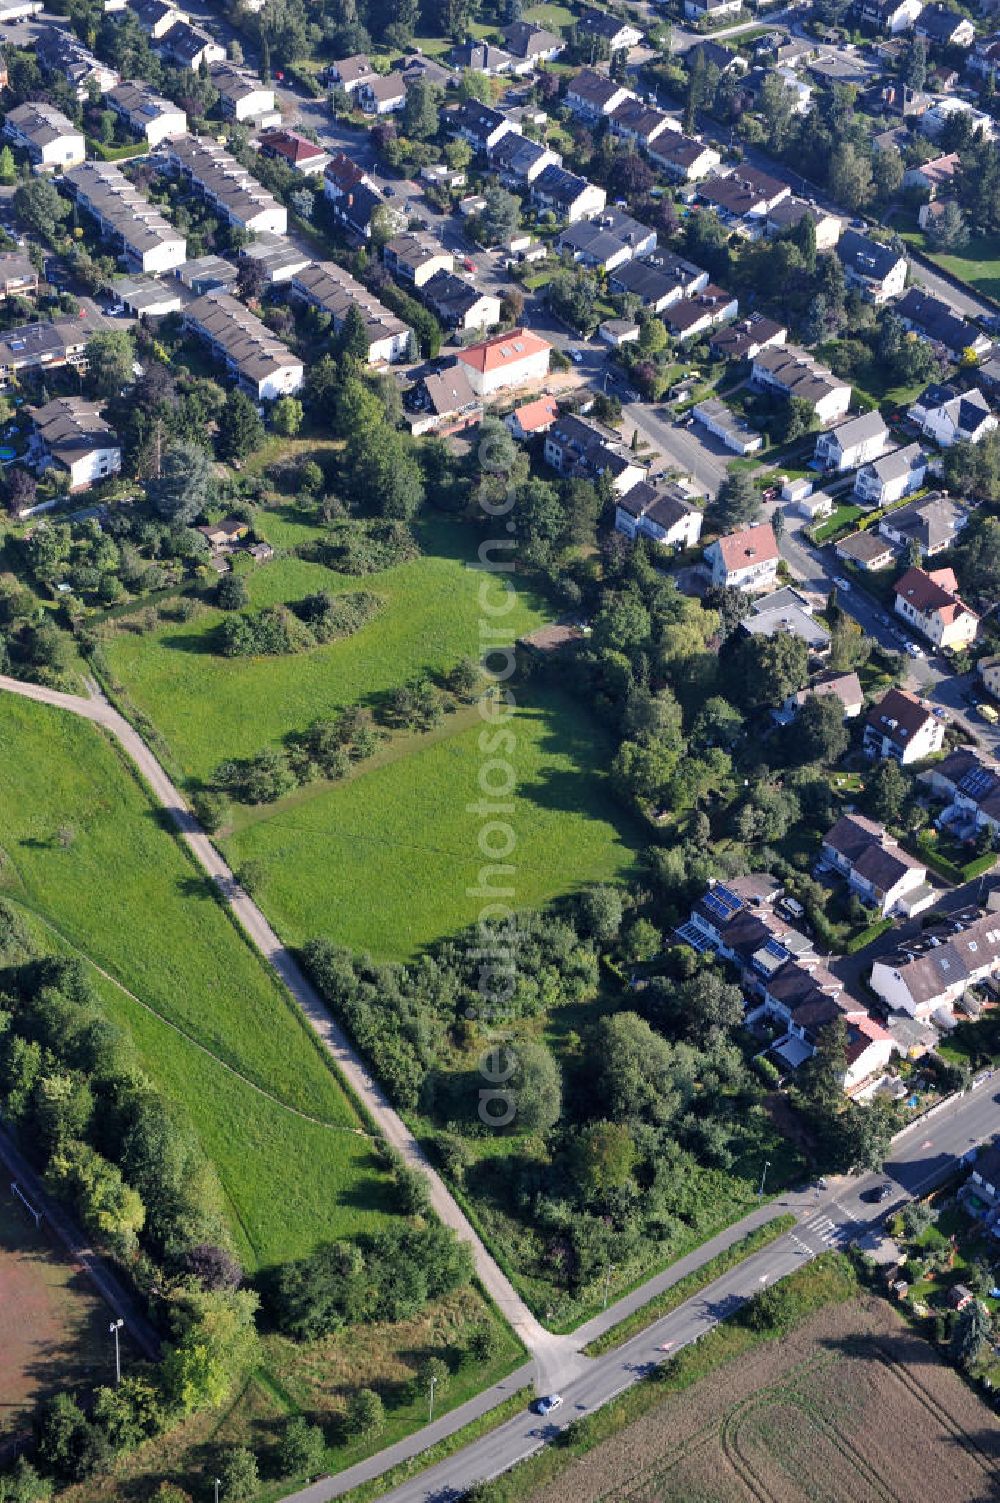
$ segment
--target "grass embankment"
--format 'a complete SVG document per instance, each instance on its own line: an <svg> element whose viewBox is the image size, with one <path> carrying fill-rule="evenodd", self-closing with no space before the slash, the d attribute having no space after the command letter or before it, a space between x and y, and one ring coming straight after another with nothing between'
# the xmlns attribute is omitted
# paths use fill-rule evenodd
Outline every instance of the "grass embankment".
<svg viewBox="0 0 1000 1503"><path fill-rule="evenodd" d="M187 1112L220 1176L242 1257L250 1270L305 1252L321 1240L376 1227L390 1206L389 1184L354 1109L306 1024L228 917L117 749L91 723L8 695L0 698L0 726L5 752L0 771L0 823L4 856L0 890L45 920L69 947L93 961L114 979L101 987L110 1014L130 1031L149 1076Z"/></svg>
<svg viewBox="0 0 1000 1503"><path fill-rule="evenodd" d="M106 643L108 664L136 707L150 718L164 737L185 776L205 779L225 757L248 757L348 705L375 706L416 673L448 671L465 655L479 656L481 609L478 598L483 573L467 566L475 559L476 538L471 529L437 518L418 529L425 555L374 576L356 579L294 557L279 559L248 574L251 608L296 601L315 591L373 590L386 600L385 612L354 636L301 654L277 658L224 658L217 652L216 634L224 613L209 607L185 623L168 622L141 636L121 631ZM546 618L540 603L525 584L504 623L515 637L535 628ZM261 518L266 533L271 513Z"/></svg>
<svg viewBox="0 0 1000 1503"><path fill-rule="evenodd" d="M769 1245L795 1226L796 1218L789 1212L756 1229L654 1298L640 1309L626 1317L583 1349L588 1356L596 1357L622 1344L673 1310L752 1254Z"/></svg>
<svg viewBox="0 0 1000 1503"><path fill-rule="evenodd" d="M555 1445L549 1445L485 1487L482 1503L530 1503L539 1489L557 1476L570 1460L580 1458L677 1393L682 1393L702 1378L764 1342L774 1340L823 1307L853 1299L859 1290L858 1278L846 1256L830 1252L773 1287L786 1290L790 1315L780 1328L756 1331L732 1319L721 1323L608 1404L574 1422Z"/></svg>

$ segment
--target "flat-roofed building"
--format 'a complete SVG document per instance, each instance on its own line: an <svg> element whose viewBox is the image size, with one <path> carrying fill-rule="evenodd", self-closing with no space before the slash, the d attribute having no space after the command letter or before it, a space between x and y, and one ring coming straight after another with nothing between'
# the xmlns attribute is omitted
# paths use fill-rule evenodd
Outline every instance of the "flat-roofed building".
<svg viewBox="0 0 1000 1503"><path fill-rule="evenodd" d="M110 284L109 291L116 300L116 304L135 317L159 318L182 309L182 301L179 282L175 277L164 283L151 277L120 278Z"/></svg>
<svg viewBox="0 0 1000 1503"><path fill-rule="evenodd" d="M312 258L285 237L267 234L262 234L239 249L240 262L249 261L260 267L269 285L279 284L291 281L294 276L311 264Z"/></svg>
<svg viewBox="0 0 1000 1503"><path fill-rule="evenodd" d="M167 146L167 159L171 170L205 198L235 227L252 232L284 235L287 230L287 210L233 156L216 142L207 138L187 136Z"/></svg>
<svg viewBox="0 0 1000 1503"><path fill-rule="evenodd" d="M186 240L124 175L115 164L104 162L85 162L65 173L64 184L79 206L97 221L102 235L119 247L120 257L129 269L151 274L173 271L186 260Z"/></svg>
<svg viewBox="0 0 1000 1503"><path fill-rule="evenodd" d="M271 400L294 393L301 387L304 373L302 361L241 303L224 291L215 291L198 298L184 309L185 324L208 344L214 356L222 361L241 386L258 400Z"/></svg>
<svg viewBox="0 0 1000 1503"><path fill-rule="evenodd" d="M28 256L18 252L0 253L0 294L4 297L17 295L32 296L37 293L39 281L38 272Z"/></svg>

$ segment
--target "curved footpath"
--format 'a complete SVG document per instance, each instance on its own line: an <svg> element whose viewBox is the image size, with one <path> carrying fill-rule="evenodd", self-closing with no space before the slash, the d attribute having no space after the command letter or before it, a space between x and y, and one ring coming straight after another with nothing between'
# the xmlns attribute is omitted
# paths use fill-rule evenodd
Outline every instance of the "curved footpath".
<svg viewBox="0 0 1000 1503"><path fill-rule="evenodd" d="M0 674L0 689L81 716L103 727L117 740L145 781L155 800L166 810L201 869L213 881L249 939L294 998L343 1077L388 1144L427 1179L434 1213L472 1248L477 1277L535 1361L535 1380L541 1392L550 1390L574 1374L581 1365L573 1339L551 1334L540 1325L489 1252L402 1119L397 1113L288 949L283 945L254 901L237 883L232 872L151 751L129 722L95 689L89 697L64 693Z"/></svg>
<svg viewBox="0 0 1000 1503"><path fill-rule="evenodd" d="M288 1498L287 1503L324 1503L414 1457L492 1410L533 1380L538 1392L562 1391L566 1402L554 1419L541 1423L526 1412L385 1495L389 1503L410 1503L459 1495L472 1483L497 1474L547 1442L577 1415L603 1405L672 1353L703 1333L761 1287L831 1247L843 1247L869 1232L903 1203L949 1176L968 1149L1000 1130L1000 1081L986 1076L898 1134L883 1172L896 1192L886 1206L876 1210L863 1196L883 1176L843 1177L821 1187L809 1186L762 1206L564 1337L546 1332L521 1300L309 981L234 876L140 736L96 689L89 697L66 694L0 675L0 689L82 716L104 727L115 737L170 816L201 868L210 876L250 940L286 986L385 1139L427 1179L435 1212L472 1248L477 1276L534 1359L494 1386L410 1436L333 1477L323 1478ZM787 1210L795 1214L799 1225L725 1274L625 1344L595 1359L583 1355L582 1348L747 1234Z"/></svg>

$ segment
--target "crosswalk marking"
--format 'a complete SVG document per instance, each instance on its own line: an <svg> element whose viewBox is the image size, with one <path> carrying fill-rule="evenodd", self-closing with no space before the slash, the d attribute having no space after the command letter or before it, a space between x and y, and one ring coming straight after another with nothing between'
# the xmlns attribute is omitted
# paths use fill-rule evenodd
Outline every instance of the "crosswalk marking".
<svg viewBox="0 0 1000 1503"><path fill-rule="evenodd" d="M829 1245L839 1242L844 1235L844 1228L838 1225L828 1216L824 1214L812 1216L805 1224L806 1230L817 1236L820 1240Z"/></svg>

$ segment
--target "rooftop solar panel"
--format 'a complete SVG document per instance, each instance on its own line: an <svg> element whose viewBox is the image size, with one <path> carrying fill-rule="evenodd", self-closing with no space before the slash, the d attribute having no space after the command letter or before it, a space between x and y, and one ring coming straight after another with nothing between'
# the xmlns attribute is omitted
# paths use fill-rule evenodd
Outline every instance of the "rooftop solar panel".
<svg viewBox="0 0 1000 1503"><path fill-rule="evenodd" d="M742 900L730 890L721 884L717 884L713 889L714 894L734 913L740 909L743 905Z"/></svg>
<svg viewBox="0 0 1000 1503"><path fill-rule="evenodd" d="M997 778L991 771L985 768L972 768L960 781L958 785L960 791L968 797L974 800L980 799L988 794L996 786Z"/></svg>

